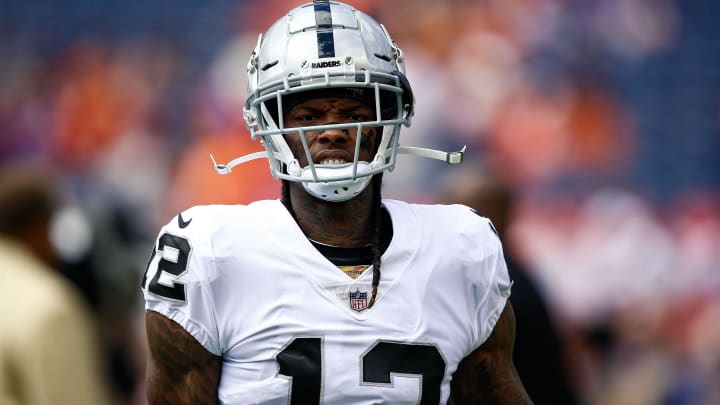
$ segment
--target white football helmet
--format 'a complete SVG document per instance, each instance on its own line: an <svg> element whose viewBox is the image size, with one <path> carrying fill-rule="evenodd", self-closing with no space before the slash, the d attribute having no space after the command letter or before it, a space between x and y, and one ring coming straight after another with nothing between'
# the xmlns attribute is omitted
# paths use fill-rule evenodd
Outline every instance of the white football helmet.
<svg viewBox="0 0 720 405"><path fill-rule="evenodd" d="M249 93L244 110L244 116L253 139L260 138L266 150L238 158L225 165L214 163L216 171L221 174L229 173L234 166L252 159L265 157L269 160L271 173L275 178L303 183L306 190L317 198L334 202L350 200L364 189L373 175L394 168L397 153L408 153L442 160L454 164L462 162L464 148L460 152L448 153L424 148L400 147L398 141L401 125L410 126L415 100L406 76L403 53L391 38L385 27L366 14L343 3L326 0L316 0L293 9L271 26L265 34L260 36L247 66ZM310 91L320 94L324 92L337 91L361 95L375 104L376 119L372 121L284 128L282 106ZM309 131L357 128L357 137L353 162L336 165L315 164L311 158L306 136ZM363 127L383 128L378 149L370 162L358 161ZM299 134L309 164L302 168L285 141L284 134Z"/></svg>

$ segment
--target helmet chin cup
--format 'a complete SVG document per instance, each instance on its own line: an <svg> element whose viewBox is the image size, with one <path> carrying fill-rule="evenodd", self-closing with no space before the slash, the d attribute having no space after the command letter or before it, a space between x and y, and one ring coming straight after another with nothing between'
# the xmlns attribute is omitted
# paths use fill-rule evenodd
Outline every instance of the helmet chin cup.
<svg viewBox="0 0 720 405"><path fill-rule="evenodd" d="M302 169L303 186L307 192L316 198L331 202L343 202L352 199L362 192L367 186L372 178L371 171L371 164L361 161L357 163L356 178L333 181L314 181L313 167L318 178L346 178L353 175L353 163L348 163L341 165L309 165Z"/></svg>

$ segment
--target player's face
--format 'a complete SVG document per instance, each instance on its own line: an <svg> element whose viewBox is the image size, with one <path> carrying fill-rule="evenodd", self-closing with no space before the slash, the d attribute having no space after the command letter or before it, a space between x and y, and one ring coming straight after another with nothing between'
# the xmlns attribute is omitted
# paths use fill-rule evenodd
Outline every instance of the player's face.
<svg viewBox="0 0 720 405"><path fill-rule="evenodd" d="M290 128L313 126L331 124L340 124L362 122L375 120L375 112L374 105L353 99L337 97L309 99L298 104L285 114L284 121L285 127ZM306 132L307 141L314 164L341 164L353 161L357 136L357 128L333 129L322 131L310 131ZM359 157L360 161L369 161L374 153L377 142L376 138L377 129L372 127L363 127ZM299 134L287 134L286 140L291 149L303 167L308 164L305 152Z"/></svg>

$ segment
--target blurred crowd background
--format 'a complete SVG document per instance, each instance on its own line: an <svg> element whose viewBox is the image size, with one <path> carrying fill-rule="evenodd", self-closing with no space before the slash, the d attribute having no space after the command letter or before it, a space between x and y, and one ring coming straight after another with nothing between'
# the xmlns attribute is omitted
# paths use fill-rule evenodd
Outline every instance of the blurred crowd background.
<svg viewBox="0 0 720 405"><path fill-rule="evenodd" d="M347 0L383 23L404 50L418 105L412 128L403 131L401 144L456 150L467 144L466 163L458 168L402 155L394 173L385 177L384 196L423 202L446 202L446 190L491 176L512 190L516 207L503 237L523 262L546 303L563 340L564 365L582 404L720 404L720 146L720 3L713 0ZM259 33L300 0L155 0L151 2L95 0L0 0L0 163L19 161L50 169L66 203L55 215L52 240L63 261L62 272L80 288L96 316L110 381L118 404L143 404L144 352L143 305L139 284L158 229L181 210L197 203L242 203L279 196L280 185L271 178L265 161L252 161L221 177L212 171L210 153L221 163L261 147L250 139L242 117L246 80L245 65Z"/></svg>

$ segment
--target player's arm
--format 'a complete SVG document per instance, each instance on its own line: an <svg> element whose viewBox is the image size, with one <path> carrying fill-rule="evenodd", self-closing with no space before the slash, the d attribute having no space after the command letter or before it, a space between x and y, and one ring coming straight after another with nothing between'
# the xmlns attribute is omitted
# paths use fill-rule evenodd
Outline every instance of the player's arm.
<svg viewBox="0 0 720 405"><path fill-rule="evenodd" d="M149 405L168 404L218 404L218 388L221 372L222 358L209 352L192 336L175 322L156 312L146 311L146 325L149 348L147 371L147 396Z"/></svg>
<svg viewBox="0 0 720 405"><path fill-rule="evenodd" d="M455 405L476 404L533 404L523 386L512 361L512 357L515 335L515 318L510 302L508 301L490 336L485 342L462 361L453 377L452 384L452 400Z"/></svg>

